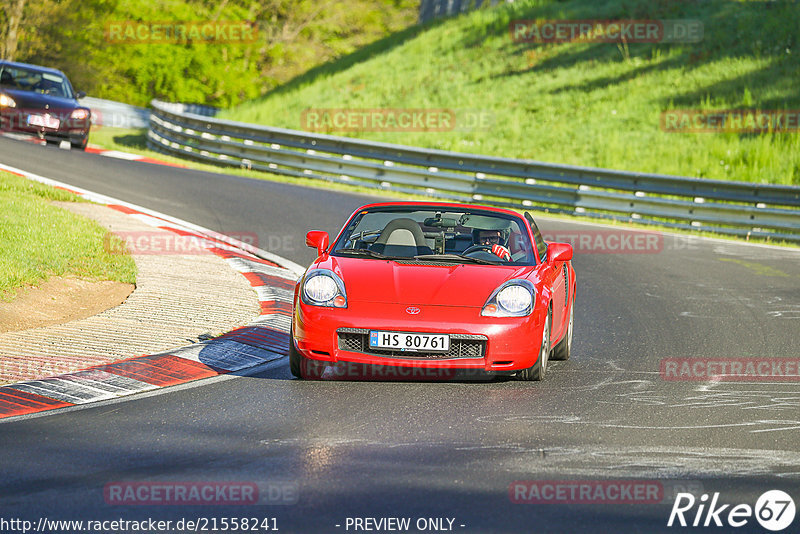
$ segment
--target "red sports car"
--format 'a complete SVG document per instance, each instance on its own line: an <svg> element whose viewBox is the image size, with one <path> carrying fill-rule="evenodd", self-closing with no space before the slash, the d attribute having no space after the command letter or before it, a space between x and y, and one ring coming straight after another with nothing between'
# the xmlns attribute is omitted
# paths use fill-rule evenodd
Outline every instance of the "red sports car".
<svg viewBox="0 0 800 534"><path fill-rule="evenodd" d="M432 202L396 202L365 205L353 213L331 246L327 232L310 231L305 241L320 254L295 287L289 358L292 375L301 378L319 378L326 366L377 366L415 370L398 376L429 378L439 372L479 372L482 376L513 375L522 380L541 380L545 375L549 359L567 360L571 350L576 279L571 260L573 253L570 244L545 242L532 217L499 208Z"/></svg>

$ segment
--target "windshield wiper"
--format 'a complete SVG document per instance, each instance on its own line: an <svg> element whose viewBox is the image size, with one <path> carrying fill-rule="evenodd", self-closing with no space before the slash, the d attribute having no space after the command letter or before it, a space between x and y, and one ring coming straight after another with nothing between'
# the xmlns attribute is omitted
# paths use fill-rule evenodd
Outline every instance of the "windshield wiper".
<svg viewBox="0 0 800 534"><path fill-rule="evenodd" d="M491 265L499 265L500 261L494 261L481 258L477 258L453 253L448 253L446 254L428 254L415 256L414 259L419 260L459 261L466 260L473 263Z"/></svg>
<svg viewBox="0 0 800 534"><path fill-rule="evenodd" d="M386 259L390 260L397 259L407 259L392 256L388 256L369 249L363 248L356 249L342 249L334 251L334 253L339 254L353 255L366 256L381 259Z"/></svg>

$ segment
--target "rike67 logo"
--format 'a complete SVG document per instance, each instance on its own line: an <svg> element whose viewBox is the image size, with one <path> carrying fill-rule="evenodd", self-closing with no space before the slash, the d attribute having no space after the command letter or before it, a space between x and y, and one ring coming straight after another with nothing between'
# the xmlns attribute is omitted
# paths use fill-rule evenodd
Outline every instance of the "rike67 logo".
<svg viewBox="0 0 800 534"><path fill-rule="evenodd" d="M771 490L762 494L757 500L754 508L747 504L740 504L733 506L729 504L719 504L719 493L715 492L709 503L709 494L704 494L698 499L690 493L679 493L672 507L667 526L693 527L726 526L736 528L744 526L755 516L756 521L764 528L771 531L781 531L791 525L795 517L796 510L794 500L786 493L779 490Z"/></svg>

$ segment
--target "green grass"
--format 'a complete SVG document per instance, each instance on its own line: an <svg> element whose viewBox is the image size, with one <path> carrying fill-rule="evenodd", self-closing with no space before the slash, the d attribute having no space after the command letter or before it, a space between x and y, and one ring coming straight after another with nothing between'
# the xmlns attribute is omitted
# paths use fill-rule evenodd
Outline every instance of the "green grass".
<svg viewBox="0 0 800 534"><path fill-rule="evenodd" d="M800 109L800 47L800 7L795 1L755 2L728 0L680 1L664 0L524 0L405 30L337 61L318 67L258 99L222 113L221 118L301 130L301 113L308 108L442 108L454 110L460 118L473 111L491 118L491 126L446 132L330 132L381 141L448 150L625 170L766 183L800 185L800 134L670 133L660 130L660 113L673 109ZM700 19L704 25L704 41L690 44L631 44L625 47L607 43L517 44L510 39L509 22L516 19Z"/></svg>
<svg viewBox="0 0 800 534"><path fill-rule="evenodd" d="M129 255L109 254L103 246L107 231L94 221L52 205L49 201L74 201L78 198L74 194L47 186L4 172L0 172L0 299L7 301L11 300L19 288L40 283L51 276L71 275L92 280L110 280L135 284L136 276L135 263Z"/></svg>

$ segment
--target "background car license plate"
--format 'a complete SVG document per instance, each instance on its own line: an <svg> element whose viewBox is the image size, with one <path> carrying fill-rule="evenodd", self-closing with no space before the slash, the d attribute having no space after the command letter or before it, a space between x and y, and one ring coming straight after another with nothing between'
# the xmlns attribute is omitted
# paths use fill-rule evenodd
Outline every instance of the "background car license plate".
<svg viewBox="0 0 800 534"><path fill-rule="evenodd" d="M58 129L60 125L59 119L52 117L48 115L38 115L32 114L28 116L28 124L30 125L44 127L54 129Z"/></svg>
<svg viewBox="0 0 800 534"><path fill-rule="evenodd" d="M408 351L444 352L449 350L449 335L443 334L425 334L409 332L370 331L370 348L381 348Z"/></svg>

